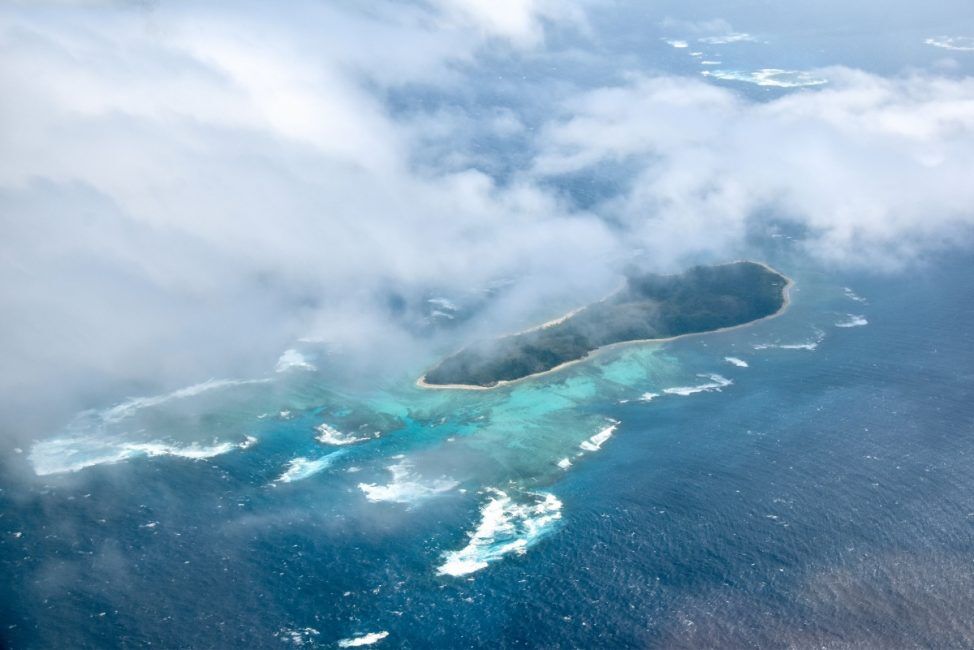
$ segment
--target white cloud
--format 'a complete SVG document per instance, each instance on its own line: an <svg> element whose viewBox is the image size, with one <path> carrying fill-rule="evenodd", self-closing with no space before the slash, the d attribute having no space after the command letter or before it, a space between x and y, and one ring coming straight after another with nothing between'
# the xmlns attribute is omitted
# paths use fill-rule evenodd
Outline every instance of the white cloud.
<svg viewBox="0 0 974 650"><path fill-rule="evenodd" d="M599 255L615 246L607 227L592 215L575 214L550 192L515 179L502 185L476 168L461 167L449 172L418 171L413 162L411 123L397 120L382 95L400 85L449 81L452 62L468 60L486 41L466 27L433 31L422 16L392 12L373 17L308 4L287 15L231 14L212 7L163 6L150 14L114 10L46 12L42 21L27 8L0 11L0 83L5 99L0 106L0 311L0 353L6 358L0 386L9 403L50 390L60 395L66 383L145 380L177 385L197 377L266 371L293 338L308 336L412 349L381 310L383 291L420 291L429 284L468 290L500 277L532 275L547 283L589 255ZM524 130L515 112L499 110L490 128L506 135ZM381 34L385 48L405 55L394 62L348 32ZM423 54L404 54L421 41Z"/></svg>
<svg viewBox="0 0 974 650"><path fill-rule="evenodd" d="M544 39L544 22L573 22L577 24L584 23L583 13L569 3L546 0L434 0L434 4L442 11L444 22L474 25L486 34L507 39L518 45L535 45Z"/></svg>
<svg viewBox="0 0 974 650"><path fill-rule="evenodd" d="M0 339L0 417L29 400L81 398L101 383L143 381L175 386L212 376L246 376L272 371L276 359L297 337L345 341L381 356L391 350L412 355L421 343L390 321L382 300L392 291L420 298L425 290L474 290L502 277L523 281L490 316L515 320L542 295L576 296L609 283L617 264L639 246L660 264L700 254L726 255L736 251L767 210L809 228L807 247L827 259L888 260L935 246L970 224L972 133L971 80L920 77L888 79L843 69L826 70L830 87L759 103L697 79L635 76L615 86L592 90L557 66L599 57L574 43L568 50L544 50L544 31L553 23L585 24L576 10L541 1L489 3L444 1L418 5L297 3L285 14L254 4L233 12L220 5L161 4L147 11L113 7L64 8L9 6L0 10L0 139ZM584 176L606 164L618 165L629 185L582 210L551 179L565 173ZM493 70L486 55L550 66L552 77L510 78L496 104L481 106L476 94ZM396 111L405 95L409 110Z"/></svg>
<svg viewBox="0 0 974 650"><path fill-rule="evenodd" d="M625 161L636 170L631 190L600 208L626 220L651 249L714 252L740 243L749 229L771 214L809 228L806 246L818 256L834 261L891 264L945 244L950 237L966 235L974 221L974 183L968 182L974 165L974 80L915 76L892 79L839 68L822 71L833 83L822 91L793 93L767 102L748 101L733 92L684 78L636 78L626 85L592 91L564 106L564 118L547 128L536 172L546 175L574 172L609 162Z"/></svg>

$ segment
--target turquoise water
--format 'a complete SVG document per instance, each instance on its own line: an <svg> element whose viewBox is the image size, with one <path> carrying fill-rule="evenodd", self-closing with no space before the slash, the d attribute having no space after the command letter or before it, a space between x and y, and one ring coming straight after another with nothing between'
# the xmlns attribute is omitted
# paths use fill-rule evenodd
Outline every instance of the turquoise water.
<svg viewBox="0 0 974 650"><path fill-rule="evenodd" d="M971 646L972 573L974 378L970 259L950 258L908 275L878 276L831 273L784 262L779 268L796 279L792 307L779 318L720 334L611 350L554 374L491 391L429 391L412 385L422 366L351 385L331 370L324 352L305 349L303 358L322 370L295 367L244 381L212 383L79 415L71 425L19 454L23 474L4 477L2 531L3 637L14 647L192 646L333 647L341 640L371 641L379 647L632 647L769 646L837 644Z"/></svg>

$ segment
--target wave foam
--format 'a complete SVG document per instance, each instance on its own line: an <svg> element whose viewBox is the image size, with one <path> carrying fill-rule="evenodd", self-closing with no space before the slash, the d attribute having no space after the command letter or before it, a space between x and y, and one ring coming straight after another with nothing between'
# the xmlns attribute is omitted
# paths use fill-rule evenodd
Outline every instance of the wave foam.
<svg viewBox="0 0 974 650"><path fill-rule="evenodd" d="M407 460L403 460L387 468L392 475L392 481L385 485L366 483L359 483L358 487L370 502L389 502L407 504L414 504L423 500L451 490L457 486L458 482L448 477L441 477L437 479L425 481L413 472L411 463Z"/></svg>
<svg viewBox="0 0 974 650"><path fill-rule="evenodd" d="M754 71L722 70L705 70L701 72L702 75L726 81L733 81L749 83L765 87L792 88L822 85L828 83L827 79L815 76L808 72L802 71L767 68Z"/></svg>
<svg viewBox="0 0 974 650"><path fill-rule="evenodd" d="M322 423L316 428L319 434L316 438L319 442L326 444L340 446L352 444L368 440L368 437L355 437L337 430L326 423Z"/></svg>
<svg viewBox="0 0 974 650"><path fill-rule="evenodd" d="M638 399L641 401L647 402L651 401L656 398L659 397L659 393L648 392L644 392Z"/></svg>
<svg viewBox="0 0 974 650"><path fill-rule="evenodd" d="M338 451L313 460L306 457L297 457L289 461L287 468L274 483L288 483L297 481L308 478L327 468L339 457L345 452Z"/></svg>
<svg viewBox="0 0 974 650"><path fill-rule="evenodd" d="M720 45L744 42L758 42L758 39L750 34L741 32L734 32L725 34L698 38L699 42L714 45Z"/></svg>
<svg viewBox="0 0 974 650"><path fill-rule="evenodd" d="M380 631L382 632L370 633L354 637L339 640L337 645L341 648L360 647L374 644L389 636L388 631Z"/></svg>
<svg viewBox="0 0 974 650"><path fill-rule="evenodd" d="M599 451L601 447L613 434L620 423L617 421L613 421L610 425L604 428L597 433L578 445L583 450L591 452Z"/></svg>
<svg viewBox="0 0 974 650"><path fill-rule="evenodd" d="M796 350L805 350L812 351L816 350L818 346L825 338L825 332L818 328L814 328L814 333L813 338L805 342L799 343L789 343L785 344L779 343L764 343L751 345L756 350L775 349Z"/></svg>
<svg viewBox="0 0 974 650"><path fill-rule="evenodd" d="M437 575L463 576L486 568L489 563L496 561L511 553L524 554L528 548L549 531L561 517L562 502L550 493L527 494L528 502L516 502L505 492L491 487L487 492L492 495L480 510L481 517L477 528L469 534L470 542L461 550L448 552L444 556L445 562L437 568Z"/></svg>
<svg viewBox="0 0 974 650"><path fill-rule="evenodd" d="M739 358L730 356L725 356L724 360L733 365L738 367L745 368L749 367L749 364L745 361Z"/></svg>
<svg viewBox="0 0 974 650"><path fill-rule="evenodd" d="M756 350L773 349L805 350L812 351L818 348L818 341L811 341L810 342L790 344L756 344L752 347Z"/></svg>
<svg viewBox="0 0 974 650"><path fill-rule="evenodd" d="M866 299L856 294L852 289L848 287L844 287L843 292L846 297L854 301L858 302L863 303L867 302Z"/></svg>
<svg viewBox="0 0 974 650"><path fill-rule="evenodd" d="M834 326L840 328L850 328L868 325L868 321L864 316L860 315L848 314L846 320L834 323Z"/></svg>
<svg viewBox="0 0 974 650"><path fill-rule="evenodd" d="M299 369L311 371L315 371L316 367L308 361L306 357L298 351L294 349L288 349L281 355L276 364L275 368L275 372L280 373L295 369Z"/></svg>
<svg viewBox="0 0 974 650"><path fill-rule="evenodd" d="M677 387L668 388L663 390L664 394L687 396L703 392L719 392L723 388L732 384L732 381L718 374L698 374L697 376L709 379L710 381L706 383L693 386Z"/></svg>
<svg viewBox="0 0 974 650"><path fill-rule="evenodd" d="M80 436L42 441L34 444L28 457L37 476L74 472L97 465L116 463L137 457L150 457L170 456L194 460L205 460L238 449L246 449L257 442L256 438L248 436L240 443L214 441L209 446L193 442L187 445L179 445L163 441L133 442L117 438L100 438L93 436Z"/></svg>
<svg viewBox="0 0 974 650"><path fill-rule="evenodd" d="M294 645L299 647L314 642L314 637L321 635L317 629L309 627L295 629L283 628L276 633L275 636L285 642L289 642Z"/></svg>

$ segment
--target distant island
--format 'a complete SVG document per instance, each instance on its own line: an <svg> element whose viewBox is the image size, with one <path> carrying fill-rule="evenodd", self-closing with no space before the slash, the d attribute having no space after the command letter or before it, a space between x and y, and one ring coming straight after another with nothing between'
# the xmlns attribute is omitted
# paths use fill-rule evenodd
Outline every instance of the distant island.
<svg viewBox="0 0 974 650"><path fill-rule="evenodd" d="M663 341L685 336L733 328L778 315L787 307L790 280L766 265L748 260L712 266L697 266L677 275L644 274L628 276L623 287L608 297L541 326L494 340L475 343L446 358L420 378L418 385L429 388L485 389L555 370L586 358L597 349L626 343Z"/></svg>

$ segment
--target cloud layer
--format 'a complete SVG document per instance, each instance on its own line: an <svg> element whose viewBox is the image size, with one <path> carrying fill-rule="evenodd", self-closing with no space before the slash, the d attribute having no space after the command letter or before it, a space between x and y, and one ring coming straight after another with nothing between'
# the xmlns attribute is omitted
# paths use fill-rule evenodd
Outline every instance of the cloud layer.
<svg viewBox="0 0 974 650"><path fill-rule="evenodd" d="M472 291L512 277L519 284L488 313L492 328L518 322L535 299L597 292L638 249L657 267L741 253L753 233L785 223L796 227L809 254L832 262L892 265L967 238L974 201L974 82L914 71L892 79L842 67L815 71L830 80L824 88L757 100L696 78L629 70L630 59L600 58L601 35L582 8L538 0L437 0L426 3L294 3L285 16L261 6L89 3L87 7L11 5L0 11L0 310L2 421L30 433L47 423L22 418L26 405L56 398L66 412L136 383L172 387L216 376L252 376L272 370L275 358L297 338L307 336L422 355L421 342L389 317L389 295L420 299L428 290ZM595 198L577 199L578 180L610 176L616 180ZM574 65L592 64L620 68L605 80L571 73Z"/></svg>
<svg viewBox="0 0 974 650"><path fill-rule="evenodd" d="M837 263L897 266L927 251L963 241L969 236L974 202L974 81L914 75L890 79L842 68L821 71L831 82L824 90L788 94L767 102L747 101L733 91L686 78L636 77L624 85L593 90L565 103L562 118L547 126L535 172L545 175L577 173L611 162L629 165L632 175L628 191L611 199L600 211L617 215L652 248L654 243L671 250L718 252L739 244L751 228L773 219L798 224L805 232L804 244L813 255Z"/></svg>

